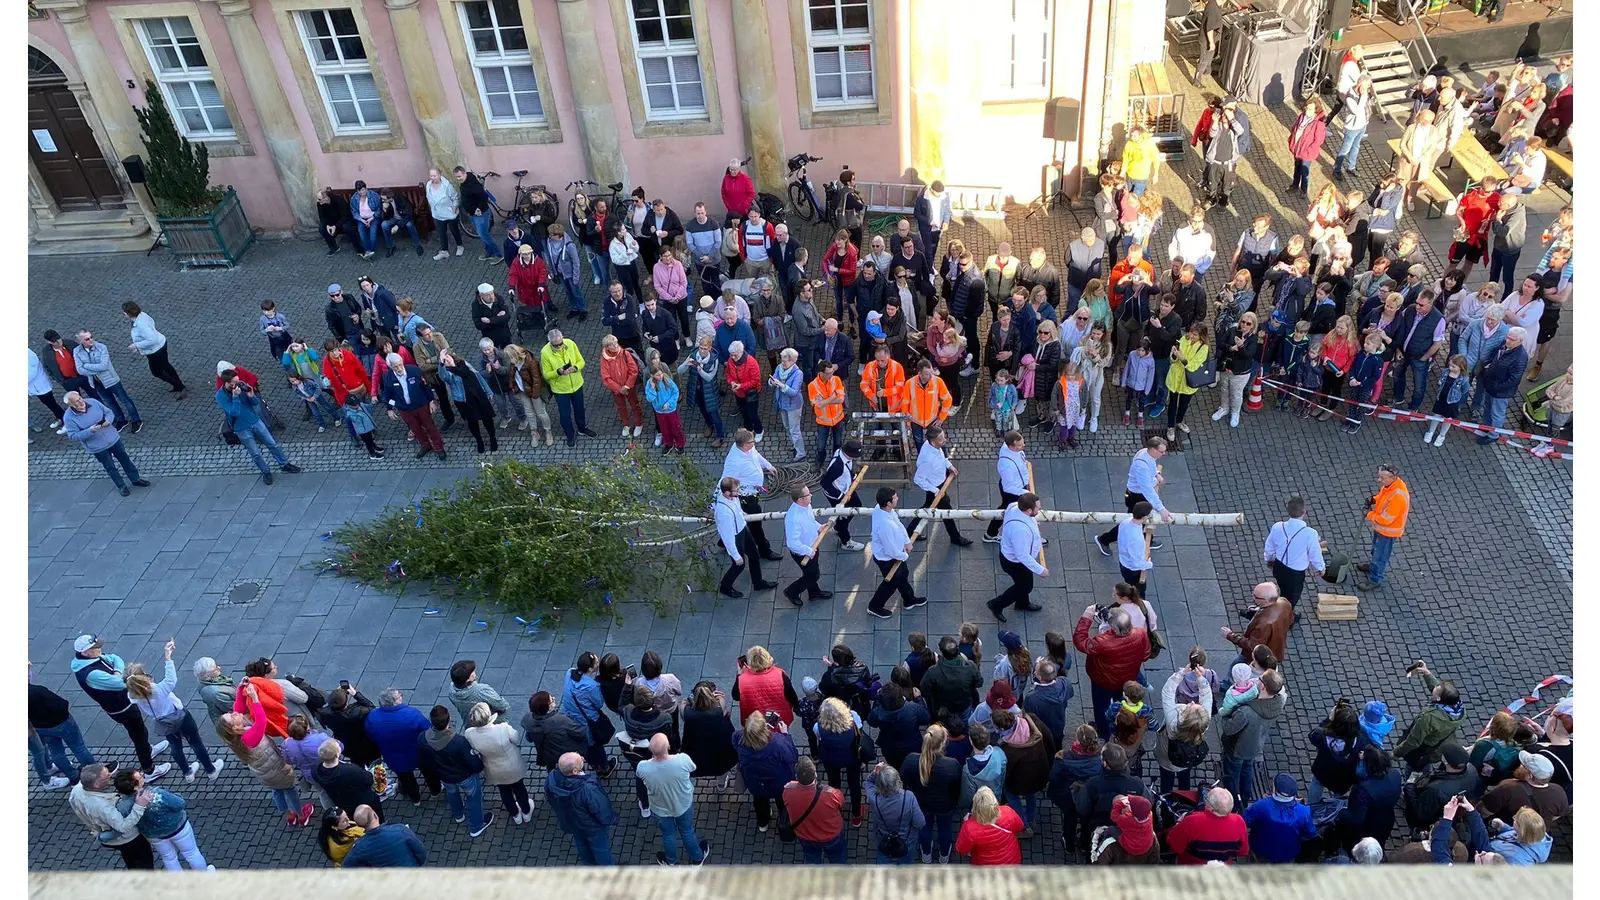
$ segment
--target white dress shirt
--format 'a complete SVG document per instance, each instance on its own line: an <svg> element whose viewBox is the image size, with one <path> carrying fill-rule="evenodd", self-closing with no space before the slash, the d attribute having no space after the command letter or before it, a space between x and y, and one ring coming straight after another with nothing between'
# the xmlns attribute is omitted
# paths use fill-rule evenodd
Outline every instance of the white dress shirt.
<svg viewBox="0 0 1600 900"><path fill-rule="evenodd" d="M1001 556L1009 561L1023 565L1035 574L1041 574L1045 568L1038 560L1042 546L1042 540L1036 519L1020 511L1015 502L1007 506L1002 520L1001 533Z"/></svg>
<svg viewBox="0 0 1600 900"><path fill-rule="evenodd" d="M943 451L930 441L924 441L918 455L913 483L927 491L937 493L943 484L949 471L953 465Z"/></svg>
<svg viewBox="0 0 1600 900"><path fill-rule="evenodd" d="M910 540L907 530L896 512L885 510L881 507L874 507L871 516L872 525L871 534L871 550L875 561L906 560L909 556L905 548Z"/></svg>
<svg viewBox="0 0 1600 900"><path fill-rule="evenodd" d="M1121 566L1132 571L1141 571L1151 568L1153 564L1145 555L1144 526L1129 518L1119 523L1117 533L1118 560Z"/></svg>
<svg viewBox="0 0 1600 900"><path fill-rule="evenodd" d="M1028 490L1028 464L1023 451L1015 451L1007 446L1002 445L997 460L997 467L1001 492L1013 495L1020 495Z"/></svg>
<svg viewBox="0 0 1600 900"><path fill-rule="evenodd" d="M841 474L833 483L827 486L827 492L839 496L840 502L849 499L844 495L855 477L854 465L849 456L842 450L835 450L835 458L841 461Z"/></svg>
<svg viewBox="0 0 1600 900"><path fill-rule="evenodd" d="M736 445L731 447L725 461L721 477L734 477L740 481L740 496L750 496L759 493L764 484L765 471L774 468L754 447L747 454Z"/></svg>
<svg viewBox="0 0 1600 900"><path fill-rule="evenodd" d="M793 503L786 512L784 519L786 548L791 552L803 558L812 554L812 549L822 528L814 516L814 507Z"/></svg>
<svg viewBox="0 0 1600 900"><path fill-rule="evenodd" d="M1130 465L1126 486L1127 491L1143 495L1159 513L1167 510L1159 497L1157 485L1158 465L1155 459L1150 457L1148 450L1142 448L1135 456Z"/></svg>
<svg viewBox="0 0 1600 900"><path fill-rule="evenodd" d="M1326 571L1319 533L1298 517L1273 524L1263 548L1263 562L1269 564L1275 560L1292 570L1301 571L1313 569L1319 572Z"/></svg>
<svg viewBox="0 0 1600 900"><path fill-rule="evenodd" d="M738 562L743 559L737 545L738 534L746 529L747 525L743 513L736 500L724 497L719 490L716 496L714 507L714 515L719 535L731 560Z"/></svg>

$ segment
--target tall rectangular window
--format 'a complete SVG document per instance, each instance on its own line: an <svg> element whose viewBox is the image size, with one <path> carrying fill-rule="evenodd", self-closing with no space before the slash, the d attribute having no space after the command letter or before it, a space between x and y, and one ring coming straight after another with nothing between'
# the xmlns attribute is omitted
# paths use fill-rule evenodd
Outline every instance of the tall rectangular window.
<svg viewBox="0 0 1600 900"><path fill-rule="evenodd" d="M989 99L1029 99L1049 96L1052 37L1052 0L998 0L992 21L984 23L991 36L985 43L984 95Z"/></svg>
<svg viewBox="0 0 1600 900"><path fill-rule="evenodd" d="M690 0L629 0L640 77L648 121L706 118L707 108Z"/></svg>
<svg viewBox="0 0 1600 900"><path fill-rule="evenodd" d="M313 72L329 114L334 133L339 135L385 133L389 130L387 118L367 54L352 12L347 7L337 9L301 11L296 17Z"/></svg>
<svg viewBox="0 0 1600 900"><path fill-rule="evenodd" d="M528 41L517 0L480 0L459 4L468 52L476 78L486 117L490 126L543 124L546 120Z"/></svg>
<svg viewBox="0 0 1600 900"><path fill-rule="evenodd" d="M812 89L815 107L872 107L876 102L874 76L871 11L869 0L808 0L808 45L811 56Z"/></svg>
<svg viewBox="0 0 1600 900"><path fill-rule="evenodd" d="M159 88L182 133L191 139L206 140L235 137L235 131L198 39L187 17L138 19L135 29L151 65Z"/></svg>

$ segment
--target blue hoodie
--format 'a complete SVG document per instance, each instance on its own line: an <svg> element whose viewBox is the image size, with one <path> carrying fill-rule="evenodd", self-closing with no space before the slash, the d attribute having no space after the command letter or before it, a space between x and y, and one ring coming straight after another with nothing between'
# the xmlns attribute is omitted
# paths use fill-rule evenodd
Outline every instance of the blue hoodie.
<svg viewBox="0 0 1600 900"><path fill-rule="evenodd" d="M591 773L568 775L557 769L549 771L545 780L546 798L561 830L567 834L591 836L616 824L618 817L604 790L599 786L597 777Z"/></svg>
<svg viewBox="0 0 1600 900"><path fill-rule="evenodd" d="M1360 721L1360 727L1370 743L1380 747L1384 745L1395 724L1395 717L1388 712L1386 705L1383 701L1375 700L1367 703Z"/></svg>
<svg viewBox="0 0 1600 900"><path fill-rule="evenodd" d="M1303 841L1313 839L1318 835L1310 808L1296 798L1283 799L1274 794L1256 801L1247 808L1243 817L1249 829L1250 848L1254 855L1266 863L1293 863L1300 853Z"/></svg>
<svg viewBox="0 0 1600 900"><path fill-rule="evenodd" d="M430 730L432 724L419 710L407 705L374 708L367 716L364 725L367 734L378 747L385 762L390 769L398 773L415 771L419 764L418 736Z"/></svg>
<svg viewBox="0 0 1600 900"><path fill-rule="evenodd" d="M593 676L586 674L578 676L575 669L569 669L560 701L560 710L578 723L583 725L588 733L590 743L594 743L593 724L606 716L604 698L600 688Z"/></svg>

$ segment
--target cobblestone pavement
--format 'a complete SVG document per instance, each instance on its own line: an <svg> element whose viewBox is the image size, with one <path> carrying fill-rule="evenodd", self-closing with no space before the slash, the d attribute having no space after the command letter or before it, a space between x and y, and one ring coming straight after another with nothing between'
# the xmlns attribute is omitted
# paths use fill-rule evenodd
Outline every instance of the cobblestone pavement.
<svg viewBox="0 0 1600 900"><path fill-rule="evenodd" d="M165 639L176 638L180 660L212 655L231 673L263 653L324 688L346 677L371 692L395 685L422 709L444 696L449 663L466 656L518 707L538 688L557 690L565 669L582 649L616 653L627 662L654 648L687 685L703 677L728 685L739 653L760 642L797 678L821 670L820 657L837 641L847 642L879 672L902 659L908 632L950 633L966 618L980 623L992 655L999 642L982 604L1005 584L988 546L955 551L941 535L917 559L916 582L934 602L888 623L865 616L865 595L878 581L865 556L822 555L823 574L840 596L828 604L795 610L768 595L720 603L702 592L666 599L659 617L643 601L620 604L619 618L525 637L491 609L450 608L439 618L420 615L433 601L420 589L392 596L309 570L327 551L320 534L455 481L475 460L460 428L449 433L450 461L414 463L398 430L379 425L392 459L379 464L289 414L285 444L307 473L262 486L242 453L215 439L219 415L203 390L177 405L126 350L120 300L137 297L171 339L175 365L193 387L209 387L217 358L272 372L254 324L260 299L274 297L295 327L319 334L325 285L373 272L461 345L475 338L465 311L476 282L503 283L503 273L466 257L439 263L405 254L358 265L348 254L325 258L319 244L259 244L235 272L176 272L167 259L134 257L32 261L30 333L90 327L109 345L148 424L141 434L124 436L154 487L119 498L91 459L48 433L37 435L30 454L28 638L37 678L71 699L91 745L131 759L120 730L89 704L67 670L73 636L94 630L125 658L157 663ZM1217 632L1261 577L1260 543L1288 493L1303 492L1331 547L1365 556L1360 506L1378 461L1396 462L1412 487L1414 515L1388 587L1365 596L1358 623L1303 622L1289 639L1290 709L1271 745L1263 777L1284 769L1309 777L1305 735L1337 697L1385 699L1405 724L1423 701L1402 670L1418 656L1462 684L1474 728L1528 683L1571 668L1571 469L1509 448L1480 448L1456 433L1441 450L1420 446L1420 426L1373 421L1356 436L1273 412L1247 414L1237 431L1209 421L1213 395L1196 398L1186 449L1165 459L1167 501L1174 509L1245 513L1245 528L1177 529L1155 559L1151 597L1172 648L1205 645L1220 669L1232 656ZM265 794L236 766L218 781L167 785L188 797L202 847L220 867L323 866L310 830L281 834ZM1030 447L1048 508L1117 510L1127 461L1141 435L1107 418L1071 455L1039 441ZM500 817L486 837L471 843L436 801L416 810L400 803L396 817L415 826L441 865L574 862L541 801L534 823L515 829ZM1070 631L1077 611L1106 595L1117 578L1114 562L1093 552L1083 526L1050 526L1047 577L1037 594L1048 610L1011 623L1037 651L1046 630ZM1211 221L1225 247L1257 211L1298 222L1301 203L1284 195L1283 120L1255 109L1257 148L1242 168L1232 214L1213 210ZM116 855L97 850L57 794L33 787L29 796L29 864L36 869L111 868ZM792 862L798 853L755 831L739 794L703 786L698 821L717 862ZM958 507L996 502L987 419L969 402L957 417ZM1040 243L1059 261L1077 228L1065 212L1024 221L1019 211L1007 223L963 224L955 232L981 255L1006 236L1021 250ZM575 453L520 445L516 455L534 461L608 458L622 447L611 407L592 378L588 405L601 439L581 442ZM608 787L623 819L613 842L620 861L649 864L657 832L633 812L630 780L618 777ZM1162 174L1169 211L1160 244L1188 206L1199 166L1192 153ZM1027 862L1056 861L1058 816L1045 802L1040 835L1024 842ZM265 582L264 593L246 606L222 602L240 581ZM1088 718L1088 692L1081 664L1074 667L1074 717ZM1516 589L1515 641L1505 641L1501 595ZM1357 181L1376 179L1386 154L1367 152ZM690 453L712 467L722 458L694 433ZM575 336L591 352L601 332L596 314ZM872 859L866 830L852 835L852 859ZM288 393L272 378L266 392L281 410L292 410ZM815 227L801 229L815 259L825 238ZM1159 682L1173 665L1165 655L1146 669ZM179 693L192 699L194 682L183 666ZM779 580L796 575L786 559Z"/></svg>

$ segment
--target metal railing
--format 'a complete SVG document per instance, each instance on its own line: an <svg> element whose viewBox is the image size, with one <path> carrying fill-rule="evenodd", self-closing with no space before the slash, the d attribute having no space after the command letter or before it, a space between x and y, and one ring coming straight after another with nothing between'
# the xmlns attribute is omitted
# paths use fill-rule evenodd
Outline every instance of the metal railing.
<svg viewBox="0 0 1600 900"><path fill-rule="evenodd" d="M869 212L910 216L914 214L916 200L924 185L914 183L885 183L856 181L856 187L861 194ZM1003 216L1005 193L1002 188L993 186L947 185L946 193L950 196L953 214L959 217L996 218Z"/></svg>

